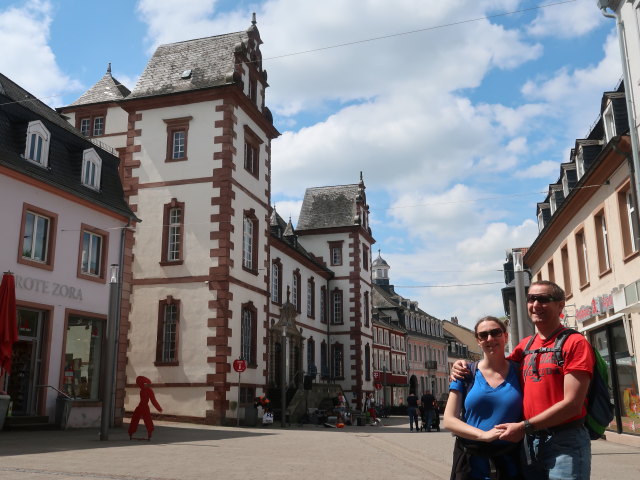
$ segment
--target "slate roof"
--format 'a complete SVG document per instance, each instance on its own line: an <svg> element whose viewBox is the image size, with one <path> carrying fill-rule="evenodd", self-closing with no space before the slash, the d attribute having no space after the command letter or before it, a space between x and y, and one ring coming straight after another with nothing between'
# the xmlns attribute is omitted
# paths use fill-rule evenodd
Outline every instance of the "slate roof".
<svg viewBox="0 0 640 480"><path fill-rule="evenodd" d="M352 226L358 224L356 220L356 200L360 192L360 187L357 183L352 185L333 186L309 188L306 190L297 227L298 231L310 230L313 229Z"/></svg>
<svg viewBox="0 0 640 480"><path fill-rule="evenodd" d="M234 83L235 60L233 54L236 48L249 40L249 30L227 34L162 45L158 47L128 98L135 98L168 94L219 86ZM192 71L188 78L181 78L182 74L188 70Z"/></svg>
<svg viewBox="0 0 640 480"><path fill-rule="evenodd" d="M107 71L103 77L92 87L79 98L77 100L70 104L70 106L76 106L114 101L120 100L125 98L131 93L129 89L123 85L111 75L111 64L110 63Z"/></svg>
<svg viewBox="0 0 640 480"><path fill-rule="evenodd" d="M136 218L125 202L123 191L118 172L119 158L96 146L73 127L56 112L5 76L0 73L0 165L29 176L129 218ZM48 162L48 168L43 168L24 159L28 123L35 120L42 121L51 134ZM83 151L93 147L102 160L100 192L81 185L81 176Z"/></svg>
<svg viewBox="0 0 640 480"><path fill-rule="evenodd" d="M333 276L333 271L326 267L323 263L319 262L313 254L309 252L299 243L291 222L285 223L281 216L274 209L270 219L270 224L271 236L277 238L286 244L291 248L312 262L318 269L323 271Z"/></svg>

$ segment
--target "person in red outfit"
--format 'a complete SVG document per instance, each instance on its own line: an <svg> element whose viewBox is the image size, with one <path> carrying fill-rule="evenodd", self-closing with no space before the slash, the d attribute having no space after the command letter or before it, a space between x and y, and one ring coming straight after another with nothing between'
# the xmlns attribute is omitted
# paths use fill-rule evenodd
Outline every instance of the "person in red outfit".
<svg viewBox="0 0 640 480"><path fill-rule="evenodd" d="M137 430L140 419L142 418L147 431L147 440L150 440L154 427L149 406L149 400L160 413L162 409L156 399L153 391L150 386L151 384L151 380L143 376L138 376L136 379L136 383L140 389L140 402L134 411L128 431L130 439Z"/></svg>

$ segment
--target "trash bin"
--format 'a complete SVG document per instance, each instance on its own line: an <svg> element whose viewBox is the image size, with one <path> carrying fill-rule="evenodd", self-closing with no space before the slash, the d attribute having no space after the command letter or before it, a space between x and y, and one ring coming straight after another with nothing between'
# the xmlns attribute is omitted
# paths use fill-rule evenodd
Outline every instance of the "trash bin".
<svg viewBox="0 0 640 480"><path fill-rule="evenodd" d="M73 400L69 398L59 395L56 400L56 424L60 429L65 430L67 427L68 420Z"/></svg>
<svg viewBox="0 0 640 480"><path fill-rule="evenodd" d="M258 410L256 407L251 406L247 406L244 410L245 410L244 421L244 425L253 427L257 426Z"/></svg>

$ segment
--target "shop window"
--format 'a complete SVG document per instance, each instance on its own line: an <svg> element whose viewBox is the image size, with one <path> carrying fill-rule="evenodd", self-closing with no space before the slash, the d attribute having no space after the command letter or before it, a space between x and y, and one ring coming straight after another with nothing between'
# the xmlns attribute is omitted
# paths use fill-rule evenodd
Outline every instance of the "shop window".
<svg viewBox="0 0 640 480"><path fill-rule="evenodd" d="M179 336L180 301L175 299L169 295L166 299L160 300L158 312L158 322L156 346L156 357L155 366L174 366L179 364L178 358Z"/></svg>
<svg viewBox="0 0 640 480"><path fill-rule="evenodd" d="M53 270L53 265L55 246L57 219L57 215L53 213L31 205L23 204L23 210L22 221L19 244L19 252L18 262L32 266L49 270Z"/></svg>
<svg viewBox="0 0 640 480"><path fill-rule="evenodd" d="M245 360L249 366L256 366L256 349L257 343L256 339L257 333L257 311L252 302L243 305L241 311L241 358Z"/></svg>
<svg viewBox="0 0 640 480"><path fill-rule="evenodd" d="M188 160L187 152L189 124L193 117L190 116L172 119L165 119L164 121L166 125L167 139L166 155L165 162L184 161Z"/></svg>
<svg viewBox="0 0 640 480"><path fill-rule="evenodd" d="M105 320L78 315L69 315L65 335L64 368L62 386L62 391L73 398L100 400L100 391L101 382L100 373L103 368L101 361L103 354L102 350L105 324Z"/></svg>
<svg viewBox="0 0 640 480"><path fill-rule="evenodd" d="M51 138L50 133L40 120L30 122L27 128L26 145L24 156L27 159L43 167L47 167L50 141Z"/></svg>
<svg viewBox="0 0 640 480"><path fill-rule="evenodd" d="M175 265L182 264L184 260L184 202L178 202L176 198L173 198L170 203L164 205L163 218L163 227L161 265Z"/></svg>
<svg viewBox="0 0 640 480"><path fill-rule="evenodd" d="M106 260L108 249L108 232L83 224L82 223L81 228L78 277L94 281L105 282L106 276Z"/></svg>

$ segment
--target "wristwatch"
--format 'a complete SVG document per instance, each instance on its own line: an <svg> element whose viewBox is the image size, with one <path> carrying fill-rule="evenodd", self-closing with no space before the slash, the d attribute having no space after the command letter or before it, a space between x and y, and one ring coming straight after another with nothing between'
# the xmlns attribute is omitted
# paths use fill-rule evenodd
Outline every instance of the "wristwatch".
<svg viewBox="0 0 640 480"><path fill-rule="evenodd" d="M532 434L535 432L535 428L534 427L529 421L530 420L524 420L524 430L525 434Z"/></svg>

